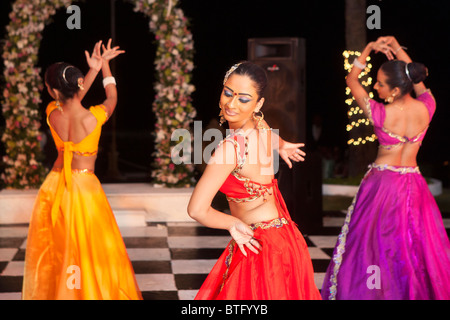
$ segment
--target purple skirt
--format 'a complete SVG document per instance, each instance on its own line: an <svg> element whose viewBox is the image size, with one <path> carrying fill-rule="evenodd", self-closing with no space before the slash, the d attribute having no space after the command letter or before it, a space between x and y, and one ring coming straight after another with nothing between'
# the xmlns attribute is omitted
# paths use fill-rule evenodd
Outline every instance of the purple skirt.
<svg viewBox="0 0 450 320"><path fill-rule="evenodd" d="M338 238L331 262L326 273L321 292L323 300L393 300L450 299L450 244L439 209L425 181L417 167L396 167L373 164L362 181L357 194L348 210L344 225Z"/></svg>

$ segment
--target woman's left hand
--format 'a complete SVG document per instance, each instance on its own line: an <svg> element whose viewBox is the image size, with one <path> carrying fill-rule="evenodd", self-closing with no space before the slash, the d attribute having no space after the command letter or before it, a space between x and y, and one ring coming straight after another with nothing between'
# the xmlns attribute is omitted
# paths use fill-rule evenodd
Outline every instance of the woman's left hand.
<svg viewBox="0 0 450 320"><path fill-rule="evenodd" d="M303 143L292 143L285 141L280 141L279 152L281 158L288 164L289 168L292 168L292 165L291 160L296 162L305 161L304 157L306 156L306 153L300 149L306 145Z"/></svg>
<svg viewBox="0 0 450 320"><path fill-rule="evenodd" d="M103 53L101 56L104 61L108 61L113 59L119 55L126 52L123 50L119 50L120 47L118 46L111 48L111 45L112 39L109 39L107 46L102 45Z"/></svg>
<svg viewBox="0 0 450 320"><path fill-rule="evenodd" d="M91 56L87 50L85 51L86 59L87 62L90 68L96 70L96 71L100 71L102 66L102 58L100 48L102 42L100 39L95 45Z"/></svg>

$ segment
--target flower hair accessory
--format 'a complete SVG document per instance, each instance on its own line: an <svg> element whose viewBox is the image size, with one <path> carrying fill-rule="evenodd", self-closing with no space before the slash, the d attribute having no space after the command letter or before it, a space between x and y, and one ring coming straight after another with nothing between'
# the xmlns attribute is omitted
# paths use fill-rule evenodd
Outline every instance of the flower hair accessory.
<svg viewBox="0 0 450 320"><path fill-rule="evenodd" d="M224 78L223 85L224 83L224 86L227 81L229 77L242 63L238 63L238 64L233 65L227 72Z"/></svg>

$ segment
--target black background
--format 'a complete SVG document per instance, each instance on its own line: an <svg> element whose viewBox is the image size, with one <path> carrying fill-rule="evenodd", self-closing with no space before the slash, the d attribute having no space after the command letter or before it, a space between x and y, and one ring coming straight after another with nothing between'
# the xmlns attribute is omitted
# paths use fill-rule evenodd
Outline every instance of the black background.
<svg viewBox="0 0 450 320"><path fill-rule="evenodd" d="M345 49L345 1L263 0L182 0L178 3L189 20L195 48L193 80L196 90L193 94L193 104L204 127L218 114L218 102L223 76L230 66L236 62L247 58L247 39L255 37L301 37L306 39L307 124L313 113L322 113L329 134L327 138L330 145L346 148L347 134L345 129L347 122L345 98L345 74L342 53ZM450 119L450 36L450 2L445 0L411 1L368 1L367 6L374 4L381 8L381 30L367 30L367 40L372 41L383 35L393 35L406 47L413 60L424 63L430 69L430 76L426 83L432 90L438 103L437 111L418 157L419 165L424 166L430 174L448 183L450 154L448 126ZM126 54L116 59L115 74L118 83L119 101L116 111L117 139L121 173L137 173L135 179L149 180L148 175L152 159L153 141L151 134L154 128L155 116L152 111L155 49L154 35L149 32L148 18L142 14L134 12L132 3L117 0L116 5L116 35L115 44L126 50ZM44 31L39 53L39 65L43 70L52 63L63 60L77 65L84 72L88 71L83 50L91 50L97 40L107 41L110 35L110 0L73 1L81 10L81 30L69 30L66 26L66 21L69 16L64 9L58 10ZM100 178L106 169L111 127L109 123L105 128L96 170ZM101 82L99 78L83 102L87 106L100 103L105 98ZM5 37L12 1L1 0L0 5L0 39ZM53 142L49 142L47 150L47 166L54 160ZM42 95L43 102L41 106L44 127L44 109L50 98L45 91ZM378 56L374 58L375 71L384 57ZM0 119L0 126L4 126L4 119ZM372 76L377 77L374 70Z"/></svg>

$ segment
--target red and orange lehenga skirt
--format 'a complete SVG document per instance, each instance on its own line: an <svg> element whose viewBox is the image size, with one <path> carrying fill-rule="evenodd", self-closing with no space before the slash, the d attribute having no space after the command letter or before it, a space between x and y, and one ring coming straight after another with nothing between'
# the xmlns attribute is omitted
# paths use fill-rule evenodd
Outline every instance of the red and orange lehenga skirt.
<svg viewBox="0 0 450 320"><path fill-rule="evenodd" d="M108 201L99 181L93 172L85 170L72 170L71 187L67 188L64 182L64 173L54 169L49 174L40 189L33 209L27 241L22 299L52 300L58 299L67 300L84 299L92 300L107 299L105 300L142 299L124 243Z"/></svg>
<svg viewBox="0 0 450 320"><path fill-rule="evenodd" d="M258 223L250 226L254 231L254 237L263 246L258 255L247 249L247 258L243 255L234 240L230 242L201 287L195 299L202 300L320 300L321 296L314 281L314 273L306 242L295 224L290 218L287 209L276 184L274 184L274 192L277 197L277 204L279 212L279 218L271 221Z"/></svg>

